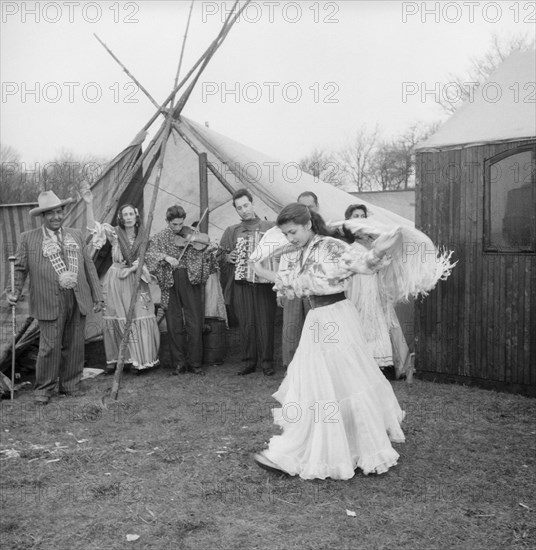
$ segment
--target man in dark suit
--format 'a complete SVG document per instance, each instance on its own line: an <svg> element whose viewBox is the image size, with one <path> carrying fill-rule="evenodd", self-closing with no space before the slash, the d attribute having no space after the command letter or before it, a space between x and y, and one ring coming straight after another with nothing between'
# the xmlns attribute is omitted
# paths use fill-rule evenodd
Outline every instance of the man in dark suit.
<svg viewBox="0 0 536 550"><path fill-rule="evenodd" d="M270 376L274 375L273 359L274 349L274 322L276 310L276 296L272 289L273 284L268 281L259 281L257 276L255 282L249 282L246 277L237 273L237 261L245 267L247 258L240 262L237 244L258 232L260 237L276 223L262 220L255 213L252 195L247 189L240 189L233 194L233 205L242 222L226 228L220 241L220 248L226 252L223 267L226 280L224 295L226 304L231 305L238 320L244 367L236 374L247 375L255 371L259 358L265 375Z"/></svg>
<svg viewBox="0 0 536 550"><path fill-rule="evenodd" d="M47 404L56 387L56 382L59 376L59 394L80 395L80 381L83 371L86 316L91 307L96 313L102 309L103 299L100 282L93 262L88 254L80 231L69 228L62 228L65 204L72 203L73 199L61 200L50 190L39 195L37 208L30 210L30 216L42 216L42 227L21 234L15 262L15 292L7 291L8 303L15 305L21 294L26 277L30 276L29 289L30 315L39 321L40 341L36 369L34 396L36 404Z"/></svg>

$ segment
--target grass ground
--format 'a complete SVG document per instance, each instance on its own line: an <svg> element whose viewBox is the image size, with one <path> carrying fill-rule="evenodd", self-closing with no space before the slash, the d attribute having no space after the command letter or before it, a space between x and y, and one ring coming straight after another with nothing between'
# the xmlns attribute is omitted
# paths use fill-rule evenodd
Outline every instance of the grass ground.
<svg viewBox="0 0 536 550"><path fill-rule="evenodd" d="M237 378L238 358L231 356L224 366L210 367L205 378L189 374L173 378L165 367L139 376L125 372L118 402L101 401L109 392L112 378L102 376L86 382L88 391L82 398L55 398L48 407L35 408L30 391L22 392L13 404L1 402L2 549L107 550L134 548L165 550L249 549L291 550L350 549L536 549L535 445L536 399L458 386L416 381L411 386L402 381L393 382L396 395L408 414L404 426L408 442L396 446L401 456L399 465L383 475L366 477L359 474L349 481L308 481L272 474L258 468L250 458L276 433L269 411L275 403L270 397L284 377L280 369L272 379L259 373ZM88 355L90 366L98 366L103 352L97 344ZM140 535L136 541L129 542L126 535Z"/></svg>

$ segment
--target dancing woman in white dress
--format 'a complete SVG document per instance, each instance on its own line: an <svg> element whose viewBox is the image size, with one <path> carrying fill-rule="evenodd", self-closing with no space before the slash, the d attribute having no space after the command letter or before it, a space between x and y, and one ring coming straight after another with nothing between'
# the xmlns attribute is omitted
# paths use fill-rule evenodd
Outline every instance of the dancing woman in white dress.
<svg viewBox="0 0 536 550"><path fill-rule="evenodd" d="M378 368L363 335L364 330L357 309L344 295L348 278L357 272L370 274L388 264L384 253L399 238L396 232L378 237L370 250L363 253L332 237L322 218L301 204L294 203L283 208L276 223L296 250L294 261L289 261L287 269L276 273L263 267L261 262L253 264L258 275L274 281L279 295L305 300L311 308L307 315L298 348L279 389L273 396L282 406L273 410L275 423L283 428L282 434L272 437L266 450L254 456L260 466L278 470L307 479L350 479L358 467L364 474L385 472L397 463L399 456L390 442L404 442L404 436L400 424L404 417L390 384Z"/></svg>

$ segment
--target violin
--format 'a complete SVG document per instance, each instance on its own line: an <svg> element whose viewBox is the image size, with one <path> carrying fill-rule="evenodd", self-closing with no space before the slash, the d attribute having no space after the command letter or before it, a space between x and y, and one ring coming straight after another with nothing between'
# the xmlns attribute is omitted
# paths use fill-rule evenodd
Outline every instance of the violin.
<svg viewBox="0 0 536 550"><path fill-rule="evenodd" d="M184 225L179 233L174 236L174 241L177 246L184 247L192 246L196 250L200 251L205 249L210 243L210 239L207 233L202 233L196 228Z"/></svg>

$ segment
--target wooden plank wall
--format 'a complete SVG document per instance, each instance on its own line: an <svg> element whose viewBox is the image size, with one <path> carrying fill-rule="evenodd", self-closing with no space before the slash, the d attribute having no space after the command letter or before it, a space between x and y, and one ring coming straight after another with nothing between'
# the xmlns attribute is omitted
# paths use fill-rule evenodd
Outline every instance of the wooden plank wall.
<svg viewBox="0 0 536 550"><path fill-rule="evenodd" d="M25 204L4 205L0 205L0 249L1 253L0 276L0 294L10 285L10 273L9 256L15 255L20 238L21 233L41 226L41 218L29 216L29 211L38 206L37 203L23 203Z"/></svg>
<svg viewBox="0 0 536 550"><path fill-rule="evenodd" d="M536 395L536 254L483 253L484 207L484 161L506 150L516 148L520 144L501 144L416 154L416 226L429 235L436 244L453 250L458 263L448 280L439 284L426 299L416 301L415 323L416 341L416 370L425 377L470 383ZM526 143L536 144L536 139Z"/></svg>

